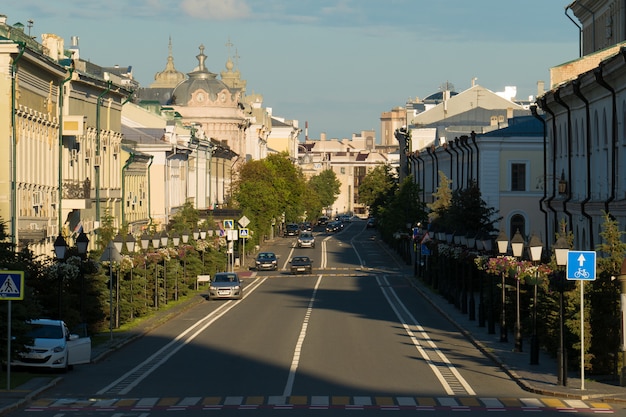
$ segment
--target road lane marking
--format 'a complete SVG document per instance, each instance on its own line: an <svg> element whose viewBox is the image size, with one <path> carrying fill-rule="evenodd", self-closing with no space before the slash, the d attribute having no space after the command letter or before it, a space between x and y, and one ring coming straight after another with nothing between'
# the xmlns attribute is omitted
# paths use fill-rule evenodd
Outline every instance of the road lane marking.
<svg viewBox="0 0 626 417"><path fill-rule="evenodd" d="M107 386L96 393L99 395L106 394L126 394L183 347L194 339L216 321L237 305L238 301L227 301L215 310L188 328L171 341L138 365ZM257 289L268 278L263 278L254 282L244 293L244 299ZM185 339L185 337L198 327L200 328Z"/></svg>
<svg viewBox="0 0 626 417"><path fill-rule="evenodd" d="M401 301L394 290L390 285L386 276L377 276L376 279L381 290L409 337L411 341L437 378L448 395L461 394L476 395L474 391L469 384L460 374L456 368L436 345L424 329ZM425 346L419 341L425 342Z"/></svg>
<svg viewBox="0 0 626 417"><path fill-rule="evenodd" d="M299 363L303 345L313 307L318 289L320 285L323 276L320 273L317 280L307 308L298 339L294 351L289 373L283 394L284 398L290 396L292 392L296 373Z"/></svg>

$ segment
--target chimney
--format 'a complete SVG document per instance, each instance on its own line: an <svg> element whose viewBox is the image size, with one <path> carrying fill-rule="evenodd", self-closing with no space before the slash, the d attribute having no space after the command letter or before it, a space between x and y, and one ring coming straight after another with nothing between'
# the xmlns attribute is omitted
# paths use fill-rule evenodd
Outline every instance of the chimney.
<svg viewBox="0 0 626 417"><path fill-rule="evenodd" d="M538 81L537 84L537 96L540 96L544 94L545 90L545 82L543 81Z"/></svg>

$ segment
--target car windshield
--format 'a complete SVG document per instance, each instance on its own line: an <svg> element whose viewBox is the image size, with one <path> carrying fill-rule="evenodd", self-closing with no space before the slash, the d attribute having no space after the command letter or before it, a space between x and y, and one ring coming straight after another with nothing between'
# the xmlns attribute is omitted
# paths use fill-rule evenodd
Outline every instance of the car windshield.
<svg viewBox="0 0 626 417"><path fill-rule="evenodd" d="M63 334L62 327L57 325L39 324L31 324L31 330L28 332L28 336L32 338L47 339L63 339Z"/></svg>
<svg viewBox="0 0 626 417"><path fill-rule="evenodd" d="M297 262L299 263L304 262L308 262L308 258L306 257L297 257L293 259L293 262Z"/></svg>
<svg viewBox="0 0 626 417"><path fill-rule="evenodd" d="M274 257L274 255L273 254L265 253L261 253L258 255L258 259L273 259Z"/></svg>
<svg viewBox="0 0 626 417"><path fill-rule="evenodd" d="M235 282L236 280L236 275L230 274L223 274L219 275L216 275L215 278L215 282Z"/></svg>

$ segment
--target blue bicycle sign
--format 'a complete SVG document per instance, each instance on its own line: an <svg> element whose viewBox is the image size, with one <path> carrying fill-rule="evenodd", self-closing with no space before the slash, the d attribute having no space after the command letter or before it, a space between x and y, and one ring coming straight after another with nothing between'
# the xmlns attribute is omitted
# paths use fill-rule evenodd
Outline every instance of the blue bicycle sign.
<svg viewBox="0 0 626 417"><path fill-rule="evenodd" d="M567 280L595 280L596 276L596 251L569 251L567 261Z"/></svg>

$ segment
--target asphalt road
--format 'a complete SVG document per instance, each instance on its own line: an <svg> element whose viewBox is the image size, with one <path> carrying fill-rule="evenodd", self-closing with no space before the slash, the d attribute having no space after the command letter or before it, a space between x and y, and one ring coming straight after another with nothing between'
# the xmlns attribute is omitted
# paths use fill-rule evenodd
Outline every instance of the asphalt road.
<svg viewBox="0 0 626 417"><path fill-rule="evenodd" d="M245 281L245 295L242 301L207 301L179 316L96 364L78 366L40 400L11 415L26 416L160 416L183 411L185 415L205 415L209 411L224 415L252 414L257 415L343 415L361 411L376 415L383 411L393 411L392 415L412 415L421 410L443 415L460 411L483 415L493 409L517 416L531 411L553 414L561 412L539 396L523 391L493 363L485 357L408 284L406 271L377 239L375 231L366 229L364 220L348 224L344 231L334 235L316 232L316 248L297 249L294 238L278 238L271 247L279 257L279 270L258 273ZM293 276L288 273L289 258L307 253L314 261L313 274ZM512 406L512 398L528 407Z"/></svg>

